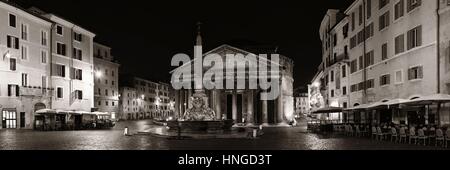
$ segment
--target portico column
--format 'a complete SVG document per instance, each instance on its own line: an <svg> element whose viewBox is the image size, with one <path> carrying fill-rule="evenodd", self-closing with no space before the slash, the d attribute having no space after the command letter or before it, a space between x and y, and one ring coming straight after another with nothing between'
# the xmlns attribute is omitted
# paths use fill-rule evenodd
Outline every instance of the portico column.
<svg viewBox="0 0 450 170"><path fill-rule="evenodd" d="M175 107L175 113L178 115L171 115L174 116L181 117L179 116L181 111L180 110L180 90L179 90L175 92L175 104L177 104L173 107Z"/></svg>
<svg viewBox="0 0 450 170"><path fill-rule="evenodd" d="M283 99L283 95L280 94L280 95L277 100L278 109L277 114L277 122L280 126L280 124L284 124L287 122L284 122L284 110Z"/></svg>
<svg viewBox="0 0 450 170"><path fill-rule="evenodd" d="M262 111L263 125L268 125L268 102L267 100L263 100L262 103Z"/></svg>
<svg viewBox="0 0 450 170"><path fill-rule="evenodd" d="M216 117L218 120L222 119L221 106L221 91L219 90L215 90L214 93L215 93L214 97L215 107Z"/></svg>
<svg viewBox="0 0 450 170"><path fill-rule="evenodd" d="M235 90L233 90L232 95L232 119L236 122L234 123L239 123L239 120L237 120L237 95Z"/></svg>
<svg viewBox="0 0 450 170"><path fill-rule="evenodd" d="M251 90L248 92L247 99L247 126L251 126L254 125L254 121L253 100L253 90Z"/></svg>
<svg viewBox="0 0 450 170"><path fill-rule="evenodd" d="M188 93L187 100L188 101L187 108L191 108L192 107L192 103L191 99L192 95L192 89L188 89Z"/></svg>

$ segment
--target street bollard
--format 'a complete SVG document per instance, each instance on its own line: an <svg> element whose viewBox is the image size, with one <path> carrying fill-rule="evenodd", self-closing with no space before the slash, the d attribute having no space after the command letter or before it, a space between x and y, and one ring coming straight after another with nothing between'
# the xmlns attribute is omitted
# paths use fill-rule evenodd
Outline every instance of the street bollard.
<svg viewBox="0 0 450 170"><path fill-rule="evenodd" d="M124 130L124 136L128 136L129 134L129 132L128 127L125 127Z"/></svg>

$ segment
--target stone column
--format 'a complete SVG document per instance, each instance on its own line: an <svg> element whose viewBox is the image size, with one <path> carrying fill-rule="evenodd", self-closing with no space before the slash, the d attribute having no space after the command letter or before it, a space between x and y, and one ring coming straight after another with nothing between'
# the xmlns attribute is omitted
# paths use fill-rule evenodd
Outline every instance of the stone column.
<svg viewBox="0 0 450 170"><path fill-rule="evenodd" d="M187 104L187 108L191 108L192 106L192 98L191 100L192 94L192 89L188 89L187 99L188 103Z"/></svg>
<svg viewBox="0 0 450 170"><path fill-rule="evenodd" d="M235 90L234 90L232 94L232 119L236 122L234 123L239 123L240 121L241 120L237 120L237 94Z"/></svg>
<svg viewBox="0 0 450 170"><path fill-rule="evenodd" d="M254 125L254 114L253 107L254 109L253 105L254 103L253 90L249 90L247 97L247 126L251 126Z"/></svg>
<svg viewBox="0 0 450 170"><path fill-rule="evenodd" d="M284 120L284 111L283 96L281 93L277 100L277 106L278 104L277 109L278 107L277 114L277 121L278 125L282 125L287 123Z"/></svg>
<svg viewBox="0 0 450 170"><path fill-rule="evenodd" d="M262 111L263 125L265 126L269 125L268 122L268 102L267 100L263 100L262 103Z"/></svg>
<svg viewBox="0 0 450 170"><path fill-rule="evenodd" d="M175 92L175 107L174 105L175 109L175 113L178 115L171 115L174 116L179 117L181 111L180 110L180 90L179 90Z"/></svg>
<svg viewBox="0 0 450 170"><path fill-rule="evenodd" d="M215 90L214 93L215 93L214 97L214 101L215 107L216 117L218 120L222 119L221 106L221 91L219 90Z"/></svg>

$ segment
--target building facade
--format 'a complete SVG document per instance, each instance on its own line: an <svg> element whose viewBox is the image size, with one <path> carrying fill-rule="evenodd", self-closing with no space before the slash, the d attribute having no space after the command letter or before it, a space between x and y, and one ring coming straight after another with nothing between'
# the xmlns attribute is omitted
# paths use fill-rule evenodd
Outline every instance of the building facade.
<svg viewBox="0 0 450 170"><path fill-rule="evenodd" d="M296 94L295 101L295 113L297 117L304 115L308 115L310 112L309 100L308 95L307 93L301 93L297 95Z"/></svg>
<svg viewBox="0 0 450 170"><path fill-rule="evenodd" d="M174 100L170 98L170 86L166 83L159 82L159 83L154 82L140 78L130 76L124 77L121 81L122 84L119 90L120 95L119 100L120 98L119 105L120 103L119 119L124 120L147 119L167 119L174 116L174 111L172 106L171 108L171 101Z"/></svg>
<svg viewBox="0 0 450 170"><path fill-rule="evenodd" d="M268 74L278 79L279 86L275 87L281 93L276 100L261 100L261 94L266 92L260 88L253 89L248 86L241 88L234 86L234 88L219 89L215 88L210 90L204 89L206 95L208 99L204 103L214 111L218 120L233 120L235 124L246 125L286 125L294 120L294 116L293 73L294 62L289 58L279 54L279 62L276 64L280 71L270 70ZM262 58L255 54L267 54L267 52L263 53L257 51L254 53L238 48L225 44L205 53L201 50L202 44L202 39L199 28L196 42L196 46L201 48L195 48L195 54L199 54L205 57L209 54L219 54L223 61L229 62L226 58L227 55L235 55L240 54L246 56L256 56L257 63L263 64L268 67L271 63L266 58ZM200 87L193 80L195 79L188 80L196 87L189 89L183 88L175 91L175 111L178 119L185 114L186 110L193 107L192 102L192 96L195 92L194 89ZM234 78L233 82L244 81L246 85L250 84L251 80L245 77L253 77L254 75L247 72L244 77L235 74L234 70L250 70L247 63L253 62L249 59L245 58L241 60L239 58L235 63L244 63L243 65L239 64L233 64L233 72L230 69L220 70L226 76L218 82L226 82ZM188 63L172 71L173 73L190 67L185 66L194 63L195 58ZM179 83L180 80L172 80L172 84ZM204 70L213 69L210 67L203 67ZM268 55L276 52L270 50ZM257 72L258 76L261 76L261 72ZM195 74L191 72L191 76ZM228 75L234 75L231 77Z"/></svg>
<svg viewBox="0 0 450 170"><path fill-rule="evenodd" d="M449 76L448 71L448 36L450 32L448 28L448 16L449 0L443 0L426 1L420 0L357 0L345 11L329 10L322 22L320 33L323 46L323 69L324 74L322 82L312 82L326 90L325 102L327 107L355 108L369 105L379 102L385 102L397 100L411 100L436 94L449 94L448 89ZM358 123L369 123L364 121L369 119L376 123L442 124L449 124L449 115L445 111L449 107L444 105L431 105L426 109L422 107L404 107L400 104L398 110L387 109L375 110L366 110L352 114L342 115L341 119L348 119ZM390 111L394 114L383 114Z"/></svg>
<svg viewBox="0 0 450 170"><path fill-rule="evenodd" d="M114 58L111 53L111 48L104 45L98 43L94 43L94 70L95 74L94 85L94 102L95 110L100 112L107 113L111 116L111 119L116 120L119 112L119 68L120 66Z"/></svg>
<svg viewBox="0 0 450 170"><path fill-rule="evenodd" d="M49 34L52 23L46 19L32 14L26 10L6 2L0 1L0 80L0 120L0 128L21 129L32 129L34 124L34 112L40 109L50 107L53 94L50 82L50 71L51 61L49 56L50 50L50 40Z"/></svg>

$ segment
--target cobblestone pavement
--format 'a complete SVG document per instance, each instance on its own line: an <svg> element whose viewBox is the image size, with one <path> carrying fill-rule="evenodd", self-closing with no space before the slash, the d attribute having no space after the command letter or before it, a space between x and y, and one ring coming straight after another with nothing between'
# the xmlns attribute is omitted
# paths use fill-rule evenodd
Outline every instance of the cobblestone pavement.
<svg viewBox="0 0 450 170"><path fill-rule="evenodd" d="M129 127L130 132L134 134L149 127L151 121L145 120L141 121L119 122L114 129L108 130L80 131L71 131L43 132L27 130L0 130L0 149L3 150L173 150L208 150L212 149L223 150L438 150L443 148L431 146L420 146L404 144L397 144L389 142L357 138L337 136L326 136L307 133L304 126L293 128L268 128L264 129L265 135L258 139L194 139L178 140L154 137L147 135L141 135L123 136L123 127Z"/></svg>

